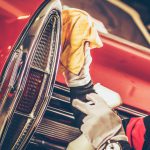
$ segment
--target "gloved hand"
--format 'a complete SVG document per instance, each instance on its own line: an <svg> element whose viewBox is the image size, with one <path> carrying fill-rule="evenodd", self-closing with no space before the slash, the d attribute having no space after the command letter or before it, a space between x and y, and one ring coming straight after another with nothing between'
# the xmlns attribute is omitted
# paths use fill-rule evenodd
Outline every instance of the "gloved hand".
<svg viewBox="0 0 150 150"><path fill-rule="evenodd" d="M106 103L98 94L93 93L86 95L86 99L90 101L88 102L83 102L77 99L73 100L73 101L72 105L79 110L87 115L83 120L83 125L81 126L81 130L83 133L92 144L95 148L102 149L104 148L106 142L111 139L111 140L122 141L127 141L127 138L125 134L123 129L121 120L119 116L110 109Z"/></svg>
<svg viewBox="0 0 150 150"><path fill-rule="evenodd" d="M86 99L86 94L93 93L95 92L93 88L93 85L91 81L89 83L83 86L74 87L70 87L70 90L71 104L73 100L76 99L80 99L80 101L85 102L89 101ZM72 109L75 119L75 124L79 129L83 123L82 121L86 114L85 114L79 110L74 107L72 107Z"/></svg>

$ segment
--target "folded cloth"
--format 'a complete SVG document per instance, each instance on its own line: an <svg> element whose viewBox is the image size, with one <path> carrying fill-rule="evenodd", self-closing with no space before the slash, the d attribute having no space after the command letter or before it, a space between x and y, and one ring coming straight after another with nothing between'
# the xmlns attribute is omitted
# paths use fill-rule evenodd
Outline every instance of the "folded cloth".
<svg viewBox="0 0 150 150"><path fill-rule="evenodd" d="M66 82L69 87L76 87L83 86L89 83L91 79L90 72L89 70L91 62L92 62L92 58L90 52L89 42L85 42L84 51L85 51L84 62L84 63L79 73L77 74L75 74L71 72L67 69L64 71L64 75Z"/></svg>
<svg viewBox="0 0 150 150"><path fill-rule="evenodd" d="M145 116L147 117L134 117L129 119L123 120L123 122L124 128L129 139L129 142L132 148L138 150L150 150L150 116Z"/></svg>

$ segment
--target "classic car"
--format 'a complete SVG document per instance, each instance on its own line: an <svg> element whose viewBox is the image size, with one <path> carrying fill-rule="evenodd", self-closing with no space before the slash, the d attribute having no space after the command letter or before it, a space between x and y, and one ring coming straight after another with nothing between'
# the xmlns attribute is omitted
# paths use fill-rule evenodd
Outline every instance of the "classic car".
<svg viewBox="0 0 150 150"><path fill-rule="evenodd" d="M61 4L59 0L31 0L33 1L26 0L24 3L18 0L13 1L5 0L0 1L0 61L0 149L5 150L13 149L17 150L24 149L34 149L65 150L68 143L80 135L80 130L74 125L74 117L71 109L69 88L66 85L62 76L57 72L61 50ZM102 48L92 50L93 61L91 67L91 73L94 83L98 82L106 87L119 93L123 101L123 105L119 106L117 110L119 114L123 119L133 116L145 116L150 114L150 97L149 93L150 79L150 71L149 67L150 61L150 52L148 48L125 40L110 34L104 34L100 33L100 35L104 45Z"/></svg>

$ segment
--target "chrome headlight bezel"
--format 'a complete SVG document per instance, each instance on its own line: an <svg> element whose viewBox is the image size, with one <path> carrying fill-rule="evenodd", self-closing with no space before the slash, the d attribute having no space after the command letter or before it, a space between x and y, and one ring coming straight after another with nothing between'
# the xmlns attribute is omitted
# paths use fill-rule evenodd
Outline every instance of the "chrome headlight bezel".
<svg viewBox="0 0 150 150"><path fill-rule="evenodd" d="M61 5L59 1L54 0L49 2L45 1L35 14L21 35L12 52L8 63L3 74L3 77L1 81L1 93L4 87L6 87L0 104L1 111L0 112L1 127L0 138L1 136L0 143L2 149L8 148L9 149L20 149L24 148L27 142L36 128L40 121L45 111L47 105L52 94L54 84L58 66L60 53L61 31ZM7 87L5 86L7 80ZM31 102L33 104L27 104ZM10 68L12 68L11 73ZM14 64L12 67L12 63Z"/></svg>

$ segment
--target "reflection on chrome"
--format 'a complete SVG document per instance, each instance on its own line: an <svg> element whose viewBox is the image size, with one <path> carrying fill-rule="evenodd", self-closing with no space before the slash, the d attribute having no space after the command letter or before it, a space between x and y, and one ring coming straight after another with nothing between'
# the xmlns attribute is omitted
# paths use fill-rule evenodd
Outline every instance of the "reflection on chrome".
<svg viewBox="0 0 150 150"><path fill-rule="evenodd" d="M61 21L60 15L61 7L59 0L54 0L50 1L46 1L36 13L34 18L33 18L24 32L21 36L13 50L9 59L9 61L3 73L2 78L0 81L0 149L23 149L27 143L29 138L37 126L42 117L51 96L55 79L60 52L60 43Z"/></svg>
<svg viewBox="0 0 150 150"><path fill-rule="evenodd" d="M21 45L20 49L17 49L10 61L5 74L0 88L1 92L0 110L0 137L2 133L2 131L7 120L9 115L11 114L12 110L13 103L15 103L14 99L15 91L16 91L15 88L23 66L25 60L23 60L23 52L22 47Z"/></svg>

